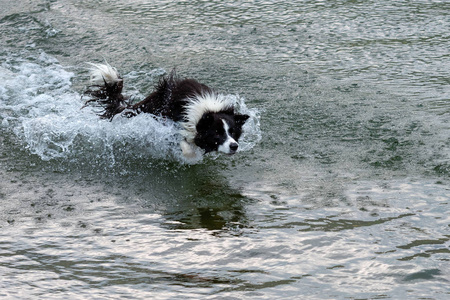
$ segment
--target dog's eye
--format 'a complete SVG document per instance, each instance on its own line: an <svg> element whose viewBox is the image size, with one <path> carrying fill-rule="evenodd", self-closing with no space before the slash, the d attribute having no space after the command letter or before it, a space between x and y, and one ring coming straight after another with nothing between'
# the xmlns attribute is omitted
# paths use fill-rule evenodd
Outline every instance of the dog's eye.
<svg viewBox="0 0 450 300"><path fill-rule="evenodd" d="M233 128L230 128L228 131L231 136L234 132Z"/></svg>

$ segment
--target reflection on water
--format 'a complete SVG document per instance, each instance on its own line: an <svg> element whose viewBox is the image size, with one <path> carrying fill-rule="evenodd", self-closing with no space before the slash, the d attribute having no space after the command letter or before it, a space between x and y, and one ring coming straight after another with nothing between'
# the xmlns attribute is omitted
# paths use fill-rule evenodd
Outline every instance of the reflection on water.
<svg viewBox="0 0 450 300"><path fill-rule="evenodd" d="M356 289L363 289L368 296L390 290L389 285L412 282L416 293L425 292L431 281L435 287L443 287L448 283L445 269L418 264L417 260L430 259L445 265L449 240L439 228L448 224L448 219L436 218L435 207L428 205L436 200L445 205L450 190L438 185L426 184L427 195L422 194L422 185L401 182L378 186L360 185L347 192L348 202L324 206L319 203L302 203L303 195L288 195L267 184L240 191L210 180L221 176L196 178L202 168L190 168L169 172L171 176L162 177L158 186L124 188L123 178L105 177L109 187L106 191L101 184L90 181L86 176L75 181L76 189L67 185L67 176L35 178L30 174L25 178L14 178L6 189L2 185L2 200L6 195L13 200L10 206L2 206L2 217L1 254L1 268L9 275L3 283L9 296L21 297L28 293L56 298L62 293L70 296L106 293L104 287L109 286L107 295L144 297L152 295L148 288L161 289L171 297L187 289L197 296L207 293L245 297L263 290L265 296L280 288L287 297L296 295L300 286L304 294L314 297L317 285L322 286L329 297L349 295ZM171 201L156 201L163 188L173 195L186 194ZM14 291L8 287L18 280L29 283ZM140 187L148 178L136 182ZM20 203L12 199L31 199ZM368 278L374 284L367 287ZM430 224L424 231L423 223ZM165 181L173 175L174 181ZM150 194L157 199L149 200Z"/></svg>
<svg viewBox="0 0 450 300"><path fill-rule="evenodd" d="M127 185L110 183L125 191L138 189L137 195L142 205L157 211L167 218L170 229L195 229L204 228L210 230L219 230L232 227L237 228L249 226L245 211L245 206L253 201L242 195L239 190L232 188L224 177L219 174L215 161L212 165L175 168L171 170L162 170L156 169L151 173L144 176L138 176L131 182L127 182ZM113 180L122 181L118 178Z"/></svg>
<svg viewBox="0 0 450 300"><path fill-rule="evenodd" d="M2 283L7 296L25 297L29 294L57 298L61 295L89 297L90 293L115 297L150 297L156 288L169 298L184 293L197 297L207 294L238 297L277 295L281 290L286 297L294 297L300 288L303 295L315 297L318 284L329 298L351 295L356 290L364 290L364 297L394 292L389 286L412 282L414 294L425 295L430 283L442 290L448 283L446 269L449 239L445 232L449 221L442 212L450 198L449 189L441 185L390 181L377 185L359 183L343 192L312 200L308 194L292 194L267 182L234 189L218 172L215 165L205 166L198 165L169 170L155 169L146 176L134 176L132 181L114 173L99 179L97 174L52 174L36 177L32 172L11 178L1 186L3 204L0 215L2 221L0 267L8 277ZM20 290L9 288L18 281L23 283Z"/></svg>

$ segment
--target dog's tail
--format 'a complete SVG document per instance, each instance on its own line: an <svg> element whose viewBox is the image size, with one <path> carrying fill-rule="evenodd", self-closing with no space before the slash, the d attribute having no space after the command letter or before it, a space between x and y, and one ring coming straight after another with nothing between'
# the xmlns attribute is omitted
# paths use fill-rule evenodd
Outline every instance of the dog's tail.
<svg viewBox="0 0 450 300"><path fill-rule="evenodd" d="M123 79L115 68L107 63L101 64L87 63L91 65L90 72L90 85L84 94L90 96L90 99L86 101L84 107L88 105L100 106L103 110L98 113L103 118L112 119L117 114L121 113L126 109L130 107L126 100L128 100L122 95L123 83Z"/></svg>

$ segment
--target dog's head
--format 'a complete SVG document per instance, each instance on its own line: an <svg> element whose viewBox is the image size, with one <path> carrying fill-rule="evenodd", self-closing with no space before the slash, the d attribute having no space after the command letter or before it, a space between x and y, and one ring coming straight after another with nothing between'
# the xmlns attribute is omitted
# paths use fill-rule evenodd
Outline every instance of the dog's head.
<svg viewBox="0 0 450 300"><path fill-rule="evenodd" d="M197 133L194 140L195 144L199 147L205 150L205 153L216 151L228 154L234 154L239 149L238 140L242 133L242 127L249 117L248 115L242 114L235 114L232 112L222 112L220 113L208 112L203 114L196 126Z"/></svg>

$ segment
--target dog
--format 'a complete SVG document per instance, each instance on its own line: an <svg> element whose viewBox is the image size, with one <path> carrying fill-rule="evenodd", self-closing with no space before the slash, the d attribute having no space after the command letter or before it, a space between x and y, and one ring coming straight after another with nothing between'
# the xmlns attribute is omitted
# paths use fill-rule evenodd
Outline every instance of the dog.
<svg viewBox="0 0 450 300"><path fill-rule="evenodd" d="M142 101L132 104L127 97L122 94L123 84L123 79L115 68L108 64L98 64L90 63L90 85L84 93L91 98L85 102L85 106L92 104L102 107L100 117L112 120L118 114L128 117L132 117L142 113L146 113L170 119L180 124L182 139L180 146L185 158L195 158L198 153L204 154L215 151L231 155L237 153L239 146L238 141L242 133L242 127L249 118L249 115L237 113L232 100L228 97L193 79L179 79L173 70L169 75L163 76L155 87L153 92Z"/></svg>

